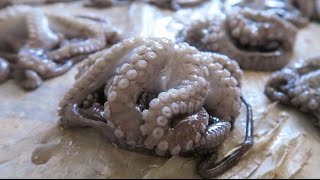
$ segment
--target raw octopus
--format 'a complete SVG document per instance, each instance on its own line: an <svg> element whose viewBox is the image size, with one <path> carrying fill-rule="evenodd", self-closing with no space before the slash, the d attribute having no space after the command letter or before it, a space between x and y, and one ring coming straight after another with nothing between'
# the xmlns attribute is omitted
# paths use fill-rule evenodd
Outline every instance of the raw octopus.
<svg viewBox="0 0 320 180"><path fill-rule="evenodd" d="M312 57L296 64L295 65L286 67L279 71L274 72L266 84L265 89L265 94L269 97L271 101L278 101L282 104L292 106L298 109L303 112L308 113L312 115L316 118L318 122L318 126L320 126L320 56L315 56L317 57Z"/></svg>
<svg viewBox="0 0 320 180"><path fill-rule="evenodd" d="M237 61L242 69L249 70L261 70L270 71L280 69L286 65L290 60L293 50L297 29L296 27L287 21L275 15L266 12L262 12L248 8L234 8L231 10L226 12L226 14L220 14L196 20L190 24L185 26L177 35L176 42L186 42L194 46L203 51L217 52L225 55Z"/></svg>
<svg viewBox="0 0 320 180"><path fill-rule="evenodd" d="M35 89L41 85L44 79L52 78L63 74L69 70L74 64L83 59L89 54L97 51L109 45L109 42L117 42L121 36L117 36L117 33L112 29L103 28L100 24L91 20L76 17L66 14L58 14L46 13L37 8L23 5L18 5L3 9L0 13L0 26L2 27L0 31L0 57L4 58L10 65L6 66L10 71L10 75L20 82L23 88L29 90ZM6 76L1 75L0 79L5 79ZM108 42L108 38L112 40Z"/></svg>
<svg viewBox="0 0 320 180"><path fill-rule="evenodd" d="M201 52L186 43L176 44L165 38L140 38L136 37L124 40L108 49L92 54L79 69L76 82L60 103L59 107L60 122L65 127L92 127L98 130L119 147L134 151L161 156L171 156L178 155L187 156L199 154L205 158L199 163L197 170L200 175L206 178L218 175L235 165L253 144L252 129L252 117L251 106L241 97L241 84L242 72L237 63L226 56L212 53ZM216 150L229 135L234 121L240 113L241 102L245 103L248 110L247 127L247 136L243 145L221 162L216 163Z"/></svg>

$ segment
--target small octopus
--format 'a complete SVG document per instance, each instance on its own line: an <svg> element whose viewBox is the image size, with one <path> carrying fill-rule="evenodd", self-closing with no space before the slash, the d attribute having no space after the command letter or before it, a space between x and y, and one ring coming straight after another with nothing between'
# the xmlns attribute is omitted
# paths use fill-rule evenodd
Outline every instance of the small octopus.
<svg viewBox="0 0 320 180"><path fill-rule="evenodd" d="M301 28L305 27L309 22L309 18L295 6L294 6L292 2L288 2L288 0L242 0L239 2L233 3L234 1L231 0L231 2L226 4L230 4L232 3L232 6L236 6L242 8L250 8L255 10L264 11L264 12L276 15L290 22L296 26L296 27ZM306 2L298 0L300 2L304 4L309 4L309 2Z"/></svg>
<svg viewBox="0 0 320 180"><path fill-rule="evenodd" d="M64 74L76 63L85 58L88 54L93 53L106 47L110 41L107 41L106 35L114 41L116 41L115 37L120 37L115 34L113 29L111 34L108 29L102 27L99 23L82 18L78 18L71 15L63 14L52 14L43 12L41 9L23 5L17 5L8 7L0 12L0 37L1 41L0 46L0 57L4 58L10 65L5 67L10 68L10 76L19 81L23 88L27 90L34 90L42 84L43 80L55 77Z"/></svg>
<svg viewBox="0 0 320 180"><path fill-rule="evenodd" d="M79 69L74 85L66 94L59 105L60 124L65 127L93 127L105 135L108 139L119 147L129 150L148 154L167 157L177 155L185 156L198 155L203 158L197 166L197 171L201 177L210 178L218 175L237 164L241 158L250 148L253 144L252 108L244 99L241 94L241 85L242 71L236 62L223 55L212 53L202 52L186 43L176 44L165 38L147 38L137 37L124 40L108 49L90 55ZM242 101L247 106L247 116L246 139L240 147L223 160L217 163L217 149L229 135L234 121L239 116Z"/></svg>
<svg viewBox="0 0 320 180"><path fill-rule="evenodd" d="M285 66L289 61L292 54L295 40L297 32L297 28L292 24L278 16L263 11L259 11L248 8L233 8L223 13L196 20L185 26L182 30L177 33L176 42L186 42L194 46L203 51L210 51L224 54L237 61L242 69L251 70L261 70L268 71L277 70Z"/></svg>
<svg viewBox="0 0 320 180"><path fill-rule="evenodd" d="M174 10L174 11L178 10L182 8L190 7L194 7L199 5L209 0L147 0L147 2L160 8L165 9Z"/></svg>
<svg viewBox="0 0 320 180"><path fill-rule="evenodd" d="M273 101L278 101L283 104L292 106L297 108L302 112L309 113L313 115L318 121L318 126L320 126L320 56L316 56L308 59L304 61L291 66L286 67L279 71L273 73L270 78L267 82L265 86L265 94Z"/></svg>

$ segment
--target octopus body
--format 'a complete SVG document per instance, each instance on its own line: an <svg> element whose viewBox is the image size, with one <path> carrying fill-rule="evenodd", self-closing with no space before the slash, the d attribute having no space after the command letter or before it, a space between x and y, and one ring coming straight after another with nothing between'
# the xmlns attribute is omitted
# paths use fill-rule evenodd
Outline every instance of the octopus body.
<svg viewBox="0 0 320 180"><path fill-rule="evenodd" d="M10 64L12 71L10 72L12 76L21 81L24 88L29 90L34 89L41 85L43 79L53 78L66 72L76 63L89 54L100 50L108 45L105 37L106 33L98 23L64 14L52 14L46 13L39 9L28 6L21 5L6 8L0 12L0 39L2 40L0 44L0 56L7 59ZM30 84L27 82L34 82Z"/></svg>
<svg viewBox="0 0 320 180"><path fill-rule="evenodd" d="M64 97L60 104L59 114L63 126L89 126L98 129L112 142L118 146L129 150L158 155L160 156L183 155L198 153L209 153L226 139L230 132L233 121L238 116L241 105L241 83L242 72L236 62L223 55L201 52L185 43L175 44L166 38L133 38L124 40L108 49L89 56L77 75L77 80L74 85ZM216 175L222 171L211 170L206 171L212 167L201 166L199 173L206 177Z"/></svg>
<svg viewBox="0 0 320 180"><path fill-rule="evenodd" d="M183 8L190 7L194 7L199 5L209 0L147 0L147 2L160 8L164 9L175 10L175 11L180 9Z"/></svg>
<svg viewBox="0 0 320 180"><path fill-rule="evenodd" d="M177 34L177 42L186 42L204 51L210 51L217 52L224 54L237 61L242 69L257 70L276 70L285 66L289 61L292 53L297 31L297 28L287 21L277 16L262 11L258 11L248 8L235 8L226 12L225 16L224 14L196 20L188 25Z"/></svg>
<svg viewBox="0 0 320 180"><path fill-rule="evenodd" d="M305 13L301 11L293 5L293 2L288 2L288 0L283 1L281 0L242 0L242 1L232 4L232 6L235 6L243 8L250 8L255 10L264 11L264 12L276 15L292 23L299 28L305 27L309 22L309 18ZM305 2L297 0L302 4L310 4L309 2ZM226 3L229 4L231 3Z"/></svg>
<svg viewBox="0 0 320 180"><path fill-rule="evenodd" d="M289 66L284 68L280 71L274 72L268 81L265 87L265 94L273 101L278 101L283 104L292 106L298 108L301 112L309 113L316 117L318 121L318 126L320 126L320 57L313 57L308 59L293 66Z"/></svg>

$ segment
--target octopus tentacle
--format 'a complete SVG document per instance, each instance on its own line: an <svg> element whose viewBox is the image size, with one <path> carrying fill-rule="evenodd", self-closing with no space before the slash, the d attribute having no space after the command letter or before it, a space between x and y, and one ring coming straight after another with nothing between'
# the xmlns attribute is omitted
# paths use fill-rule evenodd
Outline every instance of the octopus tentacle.
<svg viewBox="0 0 320 180"><path fill-rule="evenodd" d="M237 164L238 164L243 155L245 155L249 149L253 146L254 141L253 132L254 129L253 124L252 109L249 103L241 96L241 100L246 106L247 115L246 126L246 133L244 142L236 149L234 151L219 162L218 163L216 162L217 158L217 156L215 152L211 153L207 159L207 157L203 159L202 160L202 161L198 163L197 167L197 171L201 177L206 178L204 179L215 177L219 175L233 167Z"/></svg>
<svg viewBox="0 0 320 180"><path fill-rule="evenodd" d="M286 67L279 71L275 72L271 76L267 82L265 88L265 94L273 101L280 101L280 103L293 106L297 108L303 112L308 112L313 115L320 121L319 111L320 103L320 96L319 92L320 82L320 57L312 57L302 63L298 63L294 66L290 66Z"/></svg>
<svg viewBox="0 0 320 180"><path fill-rule="evenodd" d="M274 70L279 69L287 64L290 59L297 30L293 25L278 17L269 14L248 9L242 9L235 12L228 12L227 16L215 16L211 18L197 20L182 30L178 35L177 40L180 41L185 41L195 46L201 50L218 52L226 55L231 58L235 59L243 69L266 70ZM277 28L277 32L273 31Z"/></svg>
<svg viewBox="0 0 320 180"><path fill-rule="evenodd" d="M122 34L119 30L113 27L112 26L110 22L106 19L95 14L83 14L79 15L75 15L75 17L84 19L89 20L93 22L95 22L101 25L105 35L106 41L106 46L111 45L118 43L122 38L123 40Z"/></svg>
<svg viewBox="0 0 320 180"><path fill-rule="evenodd" d="M240 98L241 94L241 89L240 91L241 84L238 82L241 82L242 72L239 66L235 60L231 60L226 56L212 53L211 55L212 63L208 63L208 68L210 76L210 86L208 95L206 99L214 99L214 101L206 101L204 106L209 113L214 115L218 118L231 121L239 115L239 110L241 106L241 102Z"/></svg>
<svg viewBox="0 0 320 180"><path fill-rule="evenodd" d="M238 13L230 12L227 18L227 22L232 32L233 37L240 40L241 44L246 45L254 45L263 46L266 41L279 41L282 43L284 50L292 50L294 42L294 38L289 38L297 32L295 31L283 31L287 29L291 29L289 24L281 20L275 16L257 12L255 11L251 11L249 9L241 11L238 15ZM276 33L271 31L271 29L280 29ZM257 22L260 24L254 24L255 27L252 27L251 23L254 23Z"/></svg>
<svg viewBox="0 0 320 180"><path fill-rule="evenodd" d="M55 46L57 45L60 40L58 35L54 34L55 33L50 30L48 20L43 12L35 8L31 12L26 14L26 19L27 27L29 35L29 44L31 47L38 48L42 48L47 50L51 49Z"/></svg>
<svg viewBox="0 0 320 180"><path fill-rule="evenodd" d="M66 32L67 36L75 36L76 33L80 38L83 33L88 39L84 41L76 42L68 44L57 49L52 51L48 52L49 59L57 60L62 59L70 58L70 57L82 54L86 54L94 52L101 49L106 45L104 33L100 26L93 25L92 23L88 22L85 23L78 18L72 16L64 15L56 15L50 14L49 19L53 25L52 29L58 31Z"/></svg>
<svg viewBox="0 0 320 180"><path fill-rule="evenodd" d="M22 49L19 53L17 60L14 64L13 62L14 69L12 74L17 80L21 81L21 86L23 87L27 90L32 90L38 87L43 83L43 79L47 79L61 75L67 72L73 65L73 61L69 60L65 62L60 64L44 59L42 59L38 56L34 55L30 49Z"/></svg>
<svg viewBox="0 0 320 180"><path fill-rule="evenodd" d="M66 73L73 65L72 59L64 62L60 64L48 60L44 60L38 57L28 53L31 53L29 52L25 52L21 51L19 54L19 60L15 65L16 68L28 69L37 72L42 78L47 79Z"/></svg>
<svg viewBox="0 0 320 180"><path fill-rule="evenodd" d="M303 12L298 10L296 3L293 1L289 1L274 0L270 1L266 0L243 0L241 1L236 3L231 7L248 8L261 11L275 15L291 23L297 27L298 28L302 28L309 24L309 17ZM309 8L311 3L307 2L309 3L302 3L303 5L303 9L305 10Z"/></svg>
<svg viewBox="0 0 320 180"><path fill-rule="evenodd" d="M24 70L21 72L18 71L20 70L15 70L15 75L17 78L15 79L19 79L21 83L21 85L24 89L28 90L32 90L40 86L43 82L42 78L34 71L30 70L26 69L28 70Z"/></svg>
<svg viewBox="0 0 320 180"><path fill-rule="evenodd" d="M278 100L284 103L286 103L289 101L290 97L288 96L288 92L287 90L291 88L294 84L295 81L298 77L296 73L289 69L287 69L281 72L279 72L279 71L272 74L270 78L272 79L266 83L265 94L266 92L273 101Z"/></svg>
<svg viewBox="0 0 320 180"><path fill-rule="evenodd" d="M165 84L160 89L165 89L157 95L159 96L152 100L149 105L149 109L144 110L142 114L145 124L140 127L141 133L148 136L144 143L149 148L153 148L161 139L161 133L163 136L164 132L169 129L168 124L173 117L180 114L191 113L198 111L203 104L208 89L208 85L201 71L197 67L197 62L193 60L196 54L187 52L190 51L187 45L183 50L180 46L176 48L177 54L171 54L170 50L162 50L163 48L158 51L152 49L157 56L156 56L154 60L146 60L148 68L142 81L146 85L147 77L153 73L158 73L161 78L160 82ZM181 72L171 72L171 75L167 76L162 75L160 70L153 69L152 67L163 67L163 69L169 68L169 66L177 67L176 63L181 64L184 69L184 73L188 75L186 79L179 82L174 78L181 78ZM147 87L141 87L143 88L147 88L146 91L155 91ZM170 56L176 58L174 62ZM185 53L180 55L179 50ZM166 83L170 80L172 83L168 84ZM152 51L145 53L152 53Z"/></svg>
<svg viewBox="0 0 320 180"><path fill-rule="evenodd" d="M221 47L220 51L236 59L241 67L245 69L268 70L272 70L279 69L288 63L292 50L297 30L290 24L275 16L265 15L261 13L248 10L241 12L247 19L248 17L252 22L256 21L261 23L262 20L262 25L257 27L259 32L254 32L250 31L250 27L244 28L245 30L243 36L240 31L239 37L244 36L249 39L245 39L239 38L240 42L244 45L247 43L252 46L262 46L267 52L255 52L236 50L234 45L230 44L230 41L226 41L229 45L230 49L228 48L224 51ZM236 29L230 28L233 38L236 38L237 33ZM231 25L234 15L230 15L228 19ZM249 36L253 34L260 34L258 39L256 35ZM267 24L269 24L269 28L264 28ZM273 29L277 29L277 33L274 33ZM274 50L275 48L280 47L282 48ZM264 22L267 22L264 26Z"/></svg>
<svg viewBox="0 0 320 180"><path fill-rule="evenodd" d="M9 78L10 70L10 65L5 59L1 58L0 58L0 84L4 82Z"/></svg>
<svg viewBox="0 0 320 180"><path fill-rule="evenodd" d="M95 61L88 61L93 63L96 67L94 70L92 66L80 76L78 76L78 81L76 81L74 85L66 95L59 105L60 109L59 114L62 117L61 120L64 124L68 124L68 118L63 118L65 114L64 109L67 105L71 103L76 104L81 104L85 97L96 90L96 87L100 87L105 83L104 79L107 77L111 77L113 74L112 68L114 70L118 65L124 63L120 60L123 54L127 53L133 48L140 45L144 41L141 39L126 39L120 44L113 46L109 49L98 52L90 56L87 61L91 59L95 59ZM110 63L113 64L110 71L108 71L103 67ZM87 89L81 89L84 91L79 91L79 87L84 87L87 86ZM93 82L94 79L97 79L97 81Z"/></svg>
<svg viewBox="0 0 320 180"><path fill-rule="evenodd" d="M4 40L0 45L0 53L4 58L8 59L12 69L10 73L15 77L22 80L25 87L28 81L32 84L26 89L35 89L29 87L36 87L41 84L39 78L46 79L61 75L70 69L74 65L89 55L105 47L118 41L122 38L115 29L110 28L110 24L106 25L102 23L87 19L80 18L70 15L58 15L44 12L39 8L22 5L7 8L0 12L0 24L3 28L0 32L0 38Z"/></svg>

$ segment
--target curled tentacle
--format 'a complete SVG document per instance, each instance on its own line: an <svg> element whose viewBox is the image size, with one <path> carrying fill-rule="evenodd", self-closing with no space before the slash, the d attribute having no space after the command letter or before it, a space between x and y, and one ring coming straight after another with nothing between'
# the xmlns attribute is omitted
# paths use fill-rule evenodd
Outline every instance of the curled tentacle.
<svg viewBox="0 0 320 180"><path fill-rule="evenodd" d="M197 171L201 177L206 178L204 179L215 177L230 169L240 162L242 156L246 154L251 147L253 146L254 142L253 131L254 129L253 124L252 109L250 104L242 97L241 96L241 100L246 106L247 115L246 120L246 130L245 139L243 143L228 155L221 160L220 162L216 162L217 158L217 154L218 153L214 152L208 155L199 162L197 166Z"/></svg>
<svg viewBox="0 0 320 180"><path fill-rule="evenodd" d="M17 78L14 78L20 81L20 85L26 90L31 90L35 89L40 86L42 85L43 81L39 75L34 71L30 70L26 69L28 70L21 70L23 71L15 70L14 75Z"/></svg>
<svg viewBox="0 0 320 180"><path fill-rule="evenodd" d="M292 24L276 16L267 13L255 11L251 9L242 9L238 10L234 9L229 11L226 16L214 16L214 17L197 20L184 28L177 36L178 41L185 41L195 46L201 50L218 52L226 55L236 60L243 69L266 70L274 70L279 69L284 66L289 62L292 51L297 30Z"/></svg>
<svg viewBox="0 0 320 180"><path fill-rule="evenodd" d="M70 15L59 15L52 13L47 13L39 8L24 5L20 5L7 8L0 12L0 26L3 27L0 31L0 39L3 40L0 44L0 52L1 56L7 59L10 64L11 70L10 74L22 81L22 87L27 87L27 89L33 89L41 85L43 80L62 75L69 70L72 66L88 56L88 55L119 41L123 38L116 29L111 27L111 23L103 23L89 18L85 19ZM27 85L29 81L31 85Z"/></svg>
<svg viewBox="0 0 320 180"><path fill-rule="evenodd" d="M280 103L293 106L297 108L301 111L310 113L320 120L320 113L319 109L320 105L320 69L320 57L313 57L299 63L294 66L290 66L283 69L272 74L265 87L265 94L273 101L280 101Z"/></svg>
<svg viewBox="0 0 320 180"><path fill-rule="evenodd" d="M28 33L28 40L29 38L28 46L32 47L33 48L40 48L45 50L49 50L57 46L60 40L59 36L52 31L49 27L49 23L47 18L44 12L38 9L33 9L32 11L27 13L25 19L26 17L26 21Z"/></svg>
<svg viewBox="0 0 320 180"><path fill-rule="evenodd" d="M72 16L60 15L56 15L52 14L48 16L50 21L52 24L51 28L57 32L65 32L65 38L72 38L76 37L80 39L84 38L87 40L67 43L67 44L47 53L49 58L55 60L55 61L68 58L79 55L84 54L92 53L97 51L105 47L106 43L105 39L104 32L101 27L96 24L92 22L84 22L80 19Z"/></svg>
<svg viewBox="0 0 320 180"><path fill-rule="evenodd" d="M113 27L112 26L112 25L108 20L103 17L98 16L95 14L81 14L79 15L75 15L75 17L76 17L89 20L97 23L101 25L103 30L104 30L106 45L104 46L109 46L117 43L121 41L123 38L122 32L121 32L117 29Z"/></svg>
<svg viewBox="0 0 320 180"><path fill-rule="evenodd" d="M298 77L296 73L290 69L285 69L280 72L276 72L271 75L271 79L266 83L265 93L274 101L280 101L287 104L290 98L288 92L288 90L294 86L294 83Z"/></svg>
<svg viewBox="0 0 320 180"><path fill-rule="evenodd" d="M305 12L299 11L299 8L292 3L290 2L278 0L243 0L239 2L237 2L232 4L233 7L248 8L261 11L275 15L276 15L291 23L296 26L296 27L301 28L305 27L309 22L309 16L306 16ZM303 4L303 11L308 11L306 9L310 8L311 3L307 2L308 3L300 3Z"/></svg>
<svg viewBox="0 0 320 180"><path fill-rule="evenodd" d="M24 50L20 51L19 56L19 61L15 64L15 68L20 69L29 69L38 73L43 79L47 79L61 75L67 72L73 65L73 64L72 60L69 60L62 63L58 63L51 61L47 59L43 59L43 58L38 56L28 49L29 50Z"/></svg>

